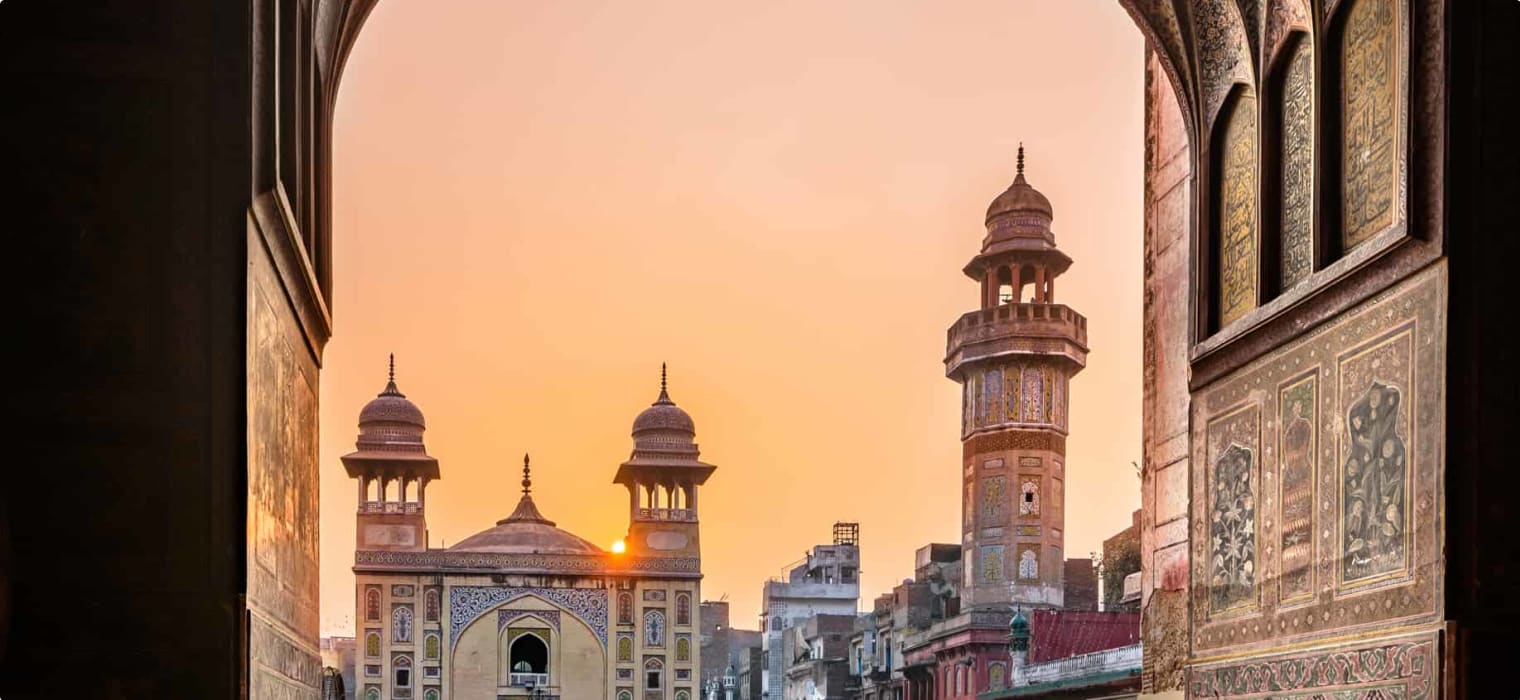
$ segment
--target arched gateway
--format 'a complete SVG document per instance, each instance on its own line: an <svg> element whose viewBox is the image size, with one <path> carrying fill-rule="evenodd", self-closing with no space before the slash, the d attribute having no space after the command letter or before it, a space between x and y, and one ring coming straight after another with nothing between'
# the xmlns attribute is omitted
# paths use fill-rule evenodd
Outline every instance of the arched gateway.
<svg viewBox="0 0 1520 700"><path fill-rule="evenodd" d="M1520 580L1505 570L1520 556L1520 540L1506 534L1517 504L1503 430L1520 420L1520 387L1504 320L1520 238L1509 234L1519 190L1513 108L1520 5L1481 0L1121 0L1146 38L1145 227L1143 594L1146 692L1206 696L1339 694L1351 677L1387 696L1497 698L1509 690L1507 655L1520 645ZM11 260L13 343L7 387L15 413L0 519L0 696L279 698L317 692L317 401L322 350L331 333L330 128L342 65L374 0L306 0L78 2L7 0L0 4L0 144L11 180L0 191ZM427 614L393 617L382 598L380 630L409 625L425 646L387 661L415 691L431 626ZM1329 654L1343 675L1277 673ZM1315 688L1251 685L1267 677L1314 679ZM1222 499L1251 504L1215 521ZM1218 557L1217 542L1250 543Z"/></svg>

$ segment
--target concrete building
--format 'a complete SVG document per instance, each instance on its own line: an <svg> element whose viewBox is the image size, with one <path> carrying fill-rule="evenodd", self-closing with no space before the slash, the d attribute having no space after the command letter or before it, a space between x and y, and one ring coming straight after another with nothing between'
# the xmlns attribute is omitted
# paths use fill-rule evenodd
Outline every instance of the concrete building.
<svg viewBox="0 0 1520 700"><path fill-rule="evenodd" d="M729 604L725 601L702 601L700 614L701 626L700 639L702 666L700 676L704 688L712 680L720 680L737 672L741 657L752 648L758 649L761 645L761 631L736 629L730 626Z"/></svg>
<svg viewBox="0 0 1520 700"><path fill-rule="evenodd" d="M1124 595L1124 580L1132 574L1139 572L1141 567L1140 548L1140 532L1141 510L1133 511L1131 525L1105 539L1102 545L1102 558L1101 573L1103 610L1117 610Z"/></svg>
<svg viewBox="0 0 1520 700"><path fill-rule="evenodd" d="M816 615L856 615L859 604L859 525L854 523L835 523L832 544L817 545L781 579L766 581L763 592L761 617L763 658L768 671L762 676L761 695L766 700L780 700L787 666L782 648L784 629L802 623Z"/></svg>
<svg viewBox="0 0 1520 700"><path fill-rule="evenodd" d="M1066 559L1064 563L1063 587L1064 591L1063 610L1076 610L1097 611L1099 604L1099 580L1095 562L1089 557Z"/></svg>
<svg viewBox="0 0 1520 700"><path fill-rule="evenodd" d="M736 698L740 700L761 700L763 679L767 673L767 669L762 650L758 644L739 650L738 654Z"/></svg>
<svg viewBox="0 0 1520 700"><path fill-rule="evenodd" d="M845 700L849 677L848 656L851 636L854 630L856 614L836 615L821 614L812 616L802 623L788 628L784 631L782 649L787 663L783 693L783 700Z"/></svg>
<svg viewBox="0 0 1520 700"><path fill-rule="evenodd" d="M494 525L447 548L430 548L427 533L427 484L442 475L437 461L425 452L423 412L396 387L393 361L391 377L384 390L360 412L357 450L342 458L349 475L358 481L357 545L355 559L359 675L356 696L360 700L408 697L417 699L546 697L663 700L697 700L701 654L700 561L697 490L716 468L700 461L692 418L669 399L663 374L658 399L634 419L632 457L618 467L614 480L629 490L629 525L625 551L608 552L557 526L539 511L532 497L531 465L524 455L521 495L513 511Z"/></svg>

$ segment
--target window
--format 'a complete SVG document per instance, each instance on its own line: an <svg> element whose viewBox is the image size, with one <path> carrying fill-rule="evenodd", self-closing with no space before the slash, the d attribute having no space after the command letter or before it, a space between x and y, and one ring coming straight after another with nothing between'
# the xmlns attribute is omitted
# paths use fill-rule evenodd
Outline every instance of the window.
<svg viewBox="0 0 1520 700"><path fill-rule="evenodd" d="M996 662L989 665L988 676L988 690L993 691L1004 690L1006 681L1006 673L1004 664Z"/></svg>
<svg viewBox="0 0 1520 700"><path fill-rule="evenodd" d="M681 690L676 692L675 696L676 700L690 700L690 696L688 692L684 690Z"/></svg>
<svg viewBox="0 0 1520 700"><path fill-rule="evenodd" d="M685 594L679 594L676 600L676 624L681 625L691 625L690 604L690 596Z"/></svg>
<svg viewBox="0 0 1520 700"><path fill-rule="evenodd" d="M625 593L619 596L618 608L619 624L633 624L633 600L631 594Z"/></svg>
<svg viewBox="0 0 1520 700"><path fill-rule="evenodd" d="M372 630L366 634L365 641L365 654L369 657L379 657L381 652L381 645L380 632Z"/></svg>
<svg viewBox="0 0 1520 700"><path fill-rule="evenodd" d="M369 587L365 592L365 621L380 621L381 599L381 594L379 588L375 587Z"/></svg>
<svg viewBox="0 0 1520 700"><path fill-rule="evenodd" d="M1030 579L1038 578L1038 565L1036 553L1032 550L1025 550L1020 555L1020 560L1018 566L1019 578Z"/></svg>
<svg viewBox="0 0 1520 700"><path fill-rule="evenodd" d="M647 647L663 647L665 642L665 617L663 612L657 609L650 609L645 612L644 619L644 642Z"/></svg>
<svg viewBox="0 0 1520 700"><path fill-rule="evenodd" d="M652 658L645 662L646 682L645 688L648 690L658 690L662 689L663 675L663 663L657 658Z"/></svg>
<svg viewBox="0 0 1520 700"><path fill-rule="evenodd" d="M394 671L394 683L397 688L409 688L411 685L411 659L407 656L401 656L394 659L393 663Z"/></svg>
<svg viewBox="0 0 1520 700"><path fill-rule="evenodd" d="M771 620L770 629L773 631L778 631L778 632L782 630L783 620L779 617L773 617Z"/></svg>
<svg viewBox="0 0 1520 700"><path fill-rule="evenodd" d="M620 635L617 641L617 660L620 662L631 662L633 659L633 645L631 636L624 635Z"/></svg>
<svg viewBox="0 0 1520 700"><path fill-rule="evenodd" d="M436 689L428 689L424 694L424 700L440 700L440 692Z"/></svg>
<svg viewBox="0 0 1520 700"><path fill-rule="evenodd" d="M392 641L398 643L408 643L412 642L413 620L413 613L410 606L398 606L393 610L392 621Z"/></svg>
<svg viewBox="0 0 1520 700"><path fill-rule="evenodd" d="M509 653L509 667L513 674L523 673L540 674L547 674L548 652L548 644L536 634L524 633L511 642Z"/></svg>
<svg viewBox="0 0 1520 700"><path fill-rule="evenodd" d="M432 633L428 633L425 638L425 658L432 660L436 660L440 658L440 649L441 645L439 635Z"/></svg>
<svg viewBox="0 0 1520 700"><path fill-rule="evenodd" d="M691 648L690 639L686 637L682 637L677 639L676 648L676 661L689 661L691 657Z"/></svg>
<svg viewBox="0 0 1520 700"><path fill-rule="evenodd" d="M365 700L380 700L381 696L381 693L379 689L375 687L369 687L365 692Z"/></svg>
<svg viewBox="0 0 1520 700"><path fill-rule="evenodd" d="M429 588L425 594L425 620L429 622L437 622L440 618L440 594L437 588Z"/></svg>
<svg viewBox="0 0 1520 700"><path fill-rule="evenodd" d="M620 690L617 695L617 700L634 700L631 691L627 690Z"/></svg>

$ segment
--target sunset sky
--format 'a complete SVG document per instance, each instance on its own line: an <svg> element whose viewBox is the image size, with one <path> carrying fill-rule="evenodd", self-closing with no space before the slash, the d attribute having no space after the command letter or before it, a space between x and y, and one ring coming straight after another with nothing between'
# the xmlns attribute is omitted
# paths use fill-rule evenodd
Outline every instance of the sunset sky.
<svg viewBox="0 0 1520 700"><path fill-rule="evenodd" d="M1027 145L1027 180L1052 200L1056 243L1076 262L1056 284L1056 298L1089 318L1090 365L1071 384L1065 555L1084 556L1128 523L1139 502L1141 335L1142 36L1114 0L848 0L545 2L383 0L365 26L343 76L334 129L334 337L324 356L322 399L322 634L352 635L355 491L338 458L353 448L358 410L385 385L386 353L396 352L398 385L427 415L426 443L444 475L427 490L431 546L451 545L507 516L517 501L522 453L533 454L535 500L546 517L605 548L626 532L628 493L610 480L631 449L630 421L657 396L660 362L670 363L670 396L693 415L703 459L719 467L700 494L705 599L729 599L735 627L755 628L763 581L829 538L835 520L861 523L863 605L912 574L914 549L931 542L959 542L959 386L944 377L945 330L978 302L978 286L959 271L978 250L986 206L1013 178L1016 146Z"/></svg>

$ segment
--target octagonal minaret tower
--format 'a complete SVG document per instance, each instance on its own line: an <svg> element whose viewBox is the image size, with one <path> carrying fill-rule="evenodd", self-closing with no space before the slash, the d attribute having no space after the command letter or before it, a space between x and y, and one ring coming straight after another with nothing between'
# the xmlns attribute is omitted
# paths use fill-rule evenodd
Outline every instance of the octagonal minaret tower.
<svg viewBox="0 0 1520 700"><path fill-rule="evenodd" d="M982 608L1011 606L1062 607L1063 601L1065 444L1067 435L1068 380L1085 366L1087 351L1086 318L1054 300L1054 280L1070 266L1072 260L1057 249L1050 226L1054 213L1048 200L1025 181L1023 148L1020 144L1016 179L988 208L981 250L962 271L980 284L980 308L963 315L948 331L946 375L963 386L962 440L963 444L963 606Z"/></svg>

